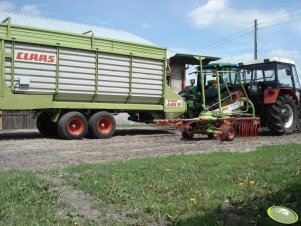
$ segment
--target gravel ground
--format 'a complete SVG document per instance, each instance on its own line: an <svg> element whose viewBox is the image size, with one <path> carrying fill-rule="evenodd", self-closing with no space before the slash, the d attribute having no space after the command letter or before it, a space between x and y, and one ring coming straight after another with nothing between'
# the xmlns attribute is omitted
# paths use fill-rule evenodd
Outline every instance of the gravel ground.
<svg viewBox="0 0 301 226"><path fill-rule="evenodd" d="M165 127L136 127L131 128L119 128L116 133L111 139L101 140L95 139L73 140L50 139L42 137L37 130L0 130L0 170L20 169L31 170L46 170L55 168L59 168L82 163L93 163L111 160L115 160L146 157L151 156L158 156L174 154L180 154L201 153L217 151L227 152L236 151L245 152L255 150L258 146L294 143L301 143L301 133L296 133L292 135L279 137L268 136L264 136L249 138L237 138L231 142L221 142L218 140L209 140L207 136L197 135L194 139L188 140L183 140L180 135L180 131L173 128Z"/></svg>

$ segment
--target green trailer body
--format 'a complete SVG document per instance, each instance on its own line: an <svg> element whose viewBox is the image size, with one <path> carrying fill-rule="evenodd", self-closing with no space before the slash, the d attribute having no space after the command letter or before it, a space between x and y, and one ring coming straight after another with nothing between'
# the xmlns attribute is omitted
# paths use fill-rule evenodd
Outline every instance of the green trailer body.
<svg viewBox="0 0 301 226"><path fill-rule="evenodd" d="M0 24L1 73L0 110L29 110L52 109L101 109L121 111L128 111L135 110L164 112L167 117L175 117L185 112L185 105L180 97L173 92L165 83L166 77L165 67L166 49L154 46L150 46L113 40L109 40L87 35L60 32L12 25L9 19L4 23Z"/></svg>
<svg viewBox="0 0 301 226"><path fill-rule="evenodd" d="M96 37L92 34L77 34L13 25L10 18L0 24L0 55L1 71L0 76L1 80L0 93L0 110L27 110L40 111L49 109L58 113L56 119L51 120L57 120L62 109L86 110L88 111L105 110L112 113L125 112L148 112L154 117L174 118L184 113L186 109L186 104L166 83L166 49L160 47L106 39Z"/></svg>

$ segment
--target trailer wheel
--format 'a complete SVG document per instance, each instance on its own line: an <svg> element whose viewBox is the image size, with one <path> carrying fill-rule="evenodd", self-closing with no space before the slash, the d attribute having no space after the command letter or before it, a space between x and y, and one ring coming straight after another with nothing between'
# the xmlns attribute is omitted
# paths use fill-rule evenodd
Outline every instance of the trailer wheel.
<svg viewBox="0 0 301 226"><path fill-rule="evenodd" d="M44 111L40 113L37 118L37 123L36 121L37 128L42 135L46 137L52 137L57 135L57 127L56 123L52 122L51 121L51 116L48 112Z"/></svg>
<svg viewBox="0 0 301 226"><path fill-rule="evenodd" d="M231 126L223 126L221 127L222 133L220 137L220 140L223 141L233 141L236 135L235 133L235 129Z"/></svg>
<svg viewBox="0 0 301 226"><path fill-rule="evenodd" d="M190 139L193 138L194 134L193 132L193 128L190 126L188 126L182 130L182 138L186 139Z"/></svg>
<svg viewBox="0 0 301 226"><path fill-rule="evenodd" d="M112 137L115 132L116 128L116 123L115 118L108 112L102 111L94 114L89 120L89 132L91 136L91 137L95 138L106 139Z"/></svg>
<svg viewBox="0 0 301 226"><path fill-rule="evenodd" d="M67 140L76 139L81 139L87 134L88 130L88 124L87 120L83 114L79 112L70 112L66 113L59 119L57 128L59 136L64 139L69 139Z"/></svg>
<svg viewBox="0 0 301 226"><path fill-rule="evenodd" d="M294 132L296 128L298 121L297 123L298 118L297 109L295 102L290 95L281 95L272 106L271 111L270 117L269 126L271 133L275 135L279 135L290 134Z"/></svg>

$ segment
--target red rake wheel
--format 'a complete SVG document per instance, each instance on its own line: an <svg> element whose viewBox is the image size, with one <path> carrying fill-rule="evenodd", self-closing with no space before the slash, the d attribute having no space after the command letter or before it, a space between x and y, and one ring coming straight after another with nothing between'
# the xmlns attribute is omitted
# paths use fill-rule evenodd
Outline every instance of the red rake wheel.
<svg viewBox="0 0 301 226"><path fill-rule="evenodd" d="M230 125L222 125L221 128L222 133L220 137L220 140L223 141L233 141L236 135L235 133L235 129Z"/></svg>
<svg viewBox="0 0 301 226"><path fill-rule="evenodd" d="M232 141L235 137L235 131L231 126L230 129L228 129L226 136L228 139L228 140Z"/></svg>
<svg viewBox="0 0 301 226"><path fill-rule="evenodd" d="M93 138L97 138L104 139L112 137L115 132L116 128L116 123L115 119L110 113L105 111L100 111L102 112L97 112L90 117L89 122L89 132L91 137Z"/></svg>
<svg viewBox="0 0 301 226"><path fill-rule="evenodd" d="M192 127L190 126L185 127L187 128L182 129L182 138L187 139L192 139L194 135L194 132Z"/></svg>

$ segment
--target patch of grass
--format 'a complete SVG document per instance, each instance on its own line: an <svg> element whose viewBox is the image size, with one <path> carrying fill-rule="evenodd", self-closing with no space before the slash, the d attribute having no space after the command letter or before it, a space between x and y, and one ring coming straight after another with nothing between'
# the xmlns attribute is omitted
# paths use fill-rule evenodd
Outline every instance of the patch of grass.
<svg viewBox="0 0 301 226"><path fill-rule="evenodd" d="M85 164L63 170L65 180L74 187L88 193L94 197L97 203L97 208L107 216L110 224L131 224L142 225L157 222L165 222L174 225L276 225L266 215L266 209L273 205L284 205L293 209L300 214L301 206L301 145L266 146L256 151L245 153L217 153L149 158L126 161L119 161L100 164Z"/></svg>
<svg viewBox="0 0 301 226"><path fill-rule="evenodd" d="M57 197L47 192L49 185L46 181L37 179L31 172L15 171L0 172L0 225L6 225L4 226L13 225L64 225L72 223L69 221L57 218L55 214L58 208L62 207L57 205Z"/></svg>

